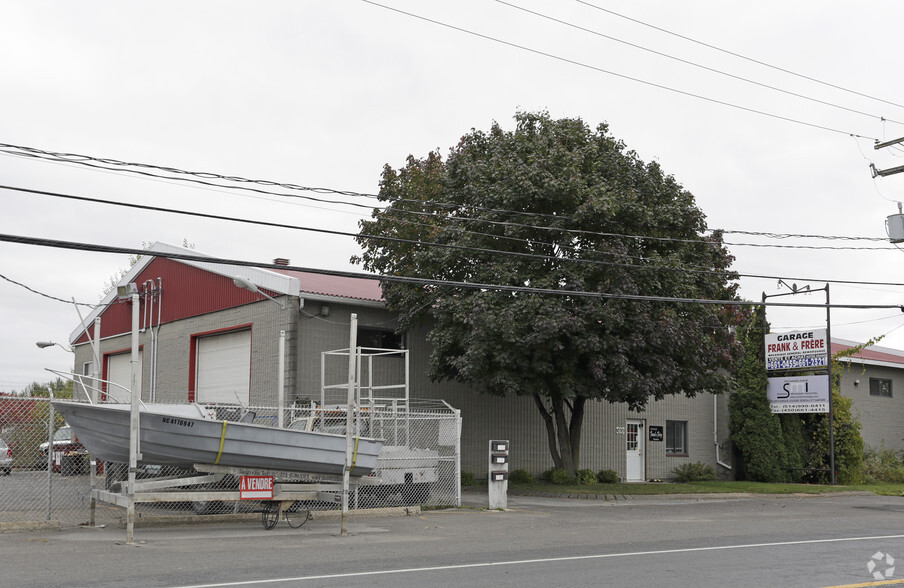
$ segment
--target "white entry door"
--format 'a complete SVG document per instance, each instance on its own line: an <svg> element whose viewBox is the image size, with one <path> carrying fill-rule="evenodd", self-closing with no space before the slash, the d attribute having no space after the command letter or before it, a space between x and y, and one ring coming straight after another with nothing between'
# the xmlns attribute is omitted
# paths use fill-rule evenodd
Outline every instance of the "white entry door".
<svg viewBox="0 0 904 588"><path fill-rule="evenodd" d="M626 425L626 481L644 481L645 477L644 454L644 421L639 419L628 419Z"/></svg>

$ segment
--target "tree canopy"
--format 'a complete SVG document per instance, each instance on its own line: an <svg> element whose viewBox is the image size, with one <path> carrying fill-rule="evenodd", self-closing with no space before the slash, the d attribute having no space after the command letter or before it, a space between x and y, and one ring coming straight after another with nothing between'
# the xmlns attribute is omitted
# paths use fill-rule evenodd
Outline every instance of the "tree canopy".
<svg viewBox="0 0 904 588"><path fill-rule="evenodd" d="M531 395L546 423L550 449L556 466L574 472L580 456L580 434L585 402L590 399L625 402L634 409L671 394L723 390L738 349L726 327L737 322L738 311L724 305L680 303L665 298L728 300L737 298L731 261L718 232L708 233L704 215L689 192L655 163L645 163L609 134L605 123L592 130L581 119L553 119L546 113L516 113L514 132L493 124L488 132L474 130L463 136L445 160L435 151L420 159L410 156L402 169L384 166L379 197L386 205L360 224L358 240L365 252L356 260L375 273L444 281L448 284L430 285L383 282L387 305L400 313L402 330L429 316L430 378L460 381L491 395ZM483 284L473 289L447 282ZM514 291L500 291L492 285L511 287Z"/></svg>

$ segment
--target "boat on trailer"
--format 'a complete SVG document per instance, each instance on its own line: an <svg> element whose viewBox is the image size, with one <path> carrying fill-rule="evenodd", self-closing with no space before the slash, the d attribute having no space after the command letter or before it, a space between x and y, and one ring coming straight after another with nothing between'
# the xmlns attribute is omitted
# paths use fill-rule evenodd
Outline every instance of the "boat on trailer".
<svg viewBox="0 0 904 588"><path fill-rule="evenodd" d="M346 435L286 428L277 428L236 420L216 419L208 409L199 404L142 403L139 407L139 463L188 467L198 464L209 464L228 467L339 475L343 473L347 444ZM101 460L121 463L129 461L130 405L123 403L89 403L55 399L52 404L72 428L79 440L91 454ZM383 444L383 440L355 437L350 476L367 476L375 469Z"/></svg>

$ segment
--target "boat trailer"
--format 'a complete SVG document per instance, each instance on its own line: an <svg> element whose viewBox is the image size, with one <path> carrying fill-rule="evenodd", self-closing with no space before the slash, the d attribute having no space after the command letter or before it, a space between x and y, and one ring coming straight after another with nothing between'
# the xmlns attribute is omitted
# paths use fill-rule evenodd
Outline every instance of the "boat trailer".
<svg viewBox="0 0 904 588"><path fill-rule="evenodd" d="M194 464L195 473L142 479L136 479L133 493L128 493L128 481L115 481L106 488L97 488L96 462L92 459L89 467L91 492L89 527L95 526L96 502L101 502L129 509L140 503L175 503L236 502L258 500L261 505L261 522L266 530L274 529L282 516L290 527L298 528L311 518L309 509L302 509L300 503L318 501L334 502L343 491L342 476L323 474L309 474L279 470L254 469L227 467L209 464ZM211 485L222 483L227 476L260 478L272 477L271 496L266 498L246 498L240 489L210 488ZM350 493L362 486L380 485L382 479L372 476L350 478Z"/></svg>

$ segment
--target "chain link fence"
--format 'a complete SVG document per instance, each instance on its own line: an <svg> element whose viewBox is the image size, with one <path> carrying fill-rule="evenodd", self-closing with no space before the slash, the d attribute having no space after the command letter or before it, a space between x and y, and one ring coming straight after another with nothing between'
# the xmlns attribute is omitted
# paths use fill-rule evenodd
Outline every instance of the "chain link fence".
<svg viewBox="0 0 904 588"><path fill-rule="evenodd" d="M95 462L59 413L53 410L48 398L0 397L0 516L0 523L57 521L63 526L75 526L89 521L93 486L116 498L127 492L128 464ZM414 402L405 406L363 408L355 421L359 435L385 440L375 471L351 488L349 509L419 505L432 508L460 505L460 413L442 402ZM135 478L141 486L138 495L172 497L179 499L136 503L138 520L156 517L186 517L214 514L262 513L266 523L268 512L304 521L308 512L341 508L341 478L292 472L231 470L213 467L187 468L140 463ZM311 405L286 408L286 426L324 432L345 433L345 412ZM274 484L298 489L298 500L282 504L278 511L264 500L238 500L244 475L272 475ZM274 407L218 404L205 407L214 419L247 422L268 427L278 426L279 410ZM93 515L95 524L120 524L127 511L115 501L98 501Z"/></svg>

